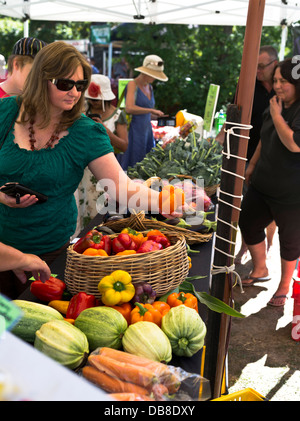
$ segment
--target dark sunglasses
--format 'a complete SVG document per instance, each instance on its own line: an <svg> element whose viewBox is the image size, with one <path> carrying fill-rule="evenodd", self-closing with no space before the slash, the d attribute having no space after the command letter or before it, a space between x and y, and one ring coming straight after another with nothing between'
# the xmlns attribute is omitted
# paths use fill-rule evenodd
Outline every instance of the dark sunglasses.
<svg viewBox="0 0 300 421"><path fill-rule="evenodd" d="M76 82L70 79L53 79L49 81L58 87L56 88L62 91L69 91L75 86L78 92L82 92L83 91L87 88L88 84L88 79L80 80Z"/></svg>

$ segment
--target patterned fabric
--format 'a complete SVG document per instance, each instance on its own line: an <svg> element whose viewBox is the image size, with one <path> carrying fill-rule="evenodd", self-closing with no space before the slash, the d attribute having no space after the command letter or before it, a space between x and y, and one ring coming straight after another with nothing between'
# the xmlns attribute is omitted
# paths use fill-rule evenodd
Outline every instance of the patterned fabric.
<svg viewBox="0 0 300 421"><path fill-rule="evenodd" d="M75 195L77 203L78 209L78 215L77 226L75 236L95 217L97 213L96 204L97 200L104 192L100 189L96 190L97 181L96 179L88 168L86 168L82 179L79 185ZM123 111L118 109L109 118L103 121L109 130L115 133L116 131L117 124L127 124L126 115Z"/></svg>

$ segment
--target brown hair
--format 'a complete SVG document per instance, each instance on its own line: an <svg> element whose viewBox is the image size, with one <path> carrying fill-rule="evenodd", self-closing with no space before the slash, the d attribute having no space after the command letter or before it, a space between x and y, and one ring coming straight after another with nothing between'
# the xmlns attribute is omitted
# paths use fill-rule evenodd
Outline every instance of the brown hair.
<svg viewBox="0 0 300 421"><path fill-rule="evenodd" d="M278 63L274 69L273 78L277 68L279 68L282 76L287 81L295 86L295 92L296 100L300 100L300 77L296 78L294 76L293 70L294 71L296 70L296 66L300 66L297 63L292 61L292 58L288 58Z"/></svg>
<svg viewBox="0 0 300 421"><path fill-rule="evenodd" d="M33 63L33 59L31 56L11 55L8 57L7 68L8 74L12 74L13 70L13 63L16 62L18 63L18 67L21 69L28 63Z"/></svg>
<svg viewBox="0 0 300 421"><path fill-rule="evenodd" d="M24 111L21 116L20 122L24 124L34 118L37 112L43 116L43 124L40 128L47 127L50 121L48 86L48 81L52 79L66 78L76 70L78 66L82 67L84 75L84 79L87 79L89 85L91 77L91 67L82 54L74 47L62 41L56 41L48 45L39 51L34 60L32 68L25 82L23 93L21 96ZM71 110L63 112L60 123L59 130L64 130L71 126L80 116L82 112L85 98L83 91L80 98Z"/></svg>

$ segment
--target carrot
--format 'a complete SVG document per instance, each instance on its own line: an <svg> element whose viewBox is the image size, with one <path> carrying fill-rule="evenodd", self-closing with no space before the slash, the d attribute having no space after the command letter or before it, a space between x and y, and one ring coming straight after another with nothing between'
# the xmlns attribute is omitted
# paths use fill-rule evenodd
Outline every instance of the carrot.
<svg viewBox="0 0 300 421"><path fill-rule="evenodd" d="M119 401L153 401L156 400L152 398L148 395L143 395L135 393L113 393L109 394L110 397Z"/></svg>
<svg viewBox="0 0 300 421"><path fill-rule="evenodd" d="M143 395L147 395L148 391L144 388L140 386L133 384L134 383L125 382L100 371L93 367L89 366L85 366L82 370L82 373L85 378L109 393L119 393L124 392L131 393L135 393Z"/></svg>
<svg viewBox="0 0 300 421"><path fill-rule="evenodd" d="M106 347L99 348L99 355L103 355L112 358L116 359L120 362L128 363L140 367L147 367L147 369L151 370L156 377L160 380L160 382L166 385L168 389L170 394L175 393L179 389L180 385L180 380L176 374L172 372L168 366L162 363L150 360L144 357L137 356L133 354L126 352Z"/></svg>
<svg viewBox="0 0 300 421"><path fill-rule="evenodd" d="M153 372L146 367L143 367L128 363L123 362L113 358L103 355L90 355L88 361L92 366L105 373L109 375L117 378L121 380L133 383L147 388L152 387L153 384L157 382L157 378Z"/></svg>
<svg viewBox="0 0 300 421"><path fill-rule="evenodd" d="M156 401L163 401L167 400L169 396L169 392L167 387L165 385L157 383L157 384L154 385L152 389L152 392L154 396Z"/></svg>

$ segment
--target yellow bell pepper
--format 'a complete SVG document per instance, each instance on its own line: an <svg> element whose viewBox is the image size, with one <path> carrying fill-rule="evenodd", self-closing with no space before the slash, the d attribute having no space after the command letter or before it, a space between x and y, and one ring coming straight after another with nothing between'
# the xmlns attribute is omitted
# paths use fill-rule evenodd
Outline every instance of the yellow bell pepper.
<svg viewBox="0 0 300 421"><path fill-rule="evenodd" d="M135 289L132 283L132 279L129 273L123 270L117 270L108 275L102 278L98 285L98 289L101 294L101 299L104 305L111 306L119 305L130 301L133 297L135 293Z"/></svg>

